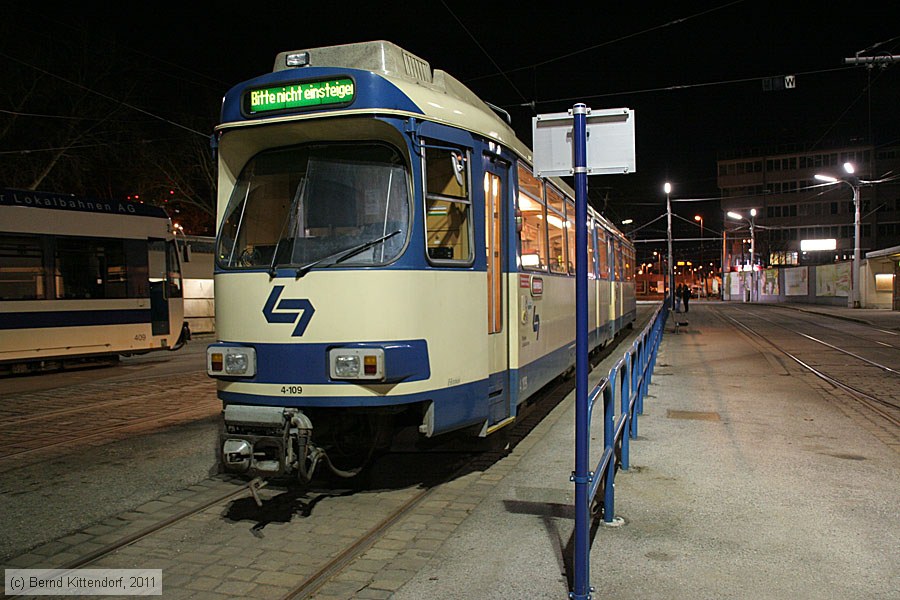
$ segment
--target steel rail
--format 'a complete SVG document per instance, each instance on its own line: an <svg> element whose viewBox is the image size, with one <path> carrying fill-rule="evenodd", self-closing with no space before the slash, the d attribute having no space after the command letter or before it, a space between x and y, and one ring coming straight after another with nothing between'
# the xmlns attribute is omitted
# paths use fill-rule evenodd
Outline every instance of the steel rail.
<svg viewBox="0 0 900 600"><path fill-rule="evenodd" d="M355 559L363 554L386 534L390 528L404 517L412 513L421 503L441 487L433 484L417 493L371 528L332 559L326 562L311 575L305 578L282 597L282 600L298 600L311 597ZM567 394L573 389L572 381L560 378L557 383L540 392L540 397L531 403L531 407L544 402L552 405L546 413L540 410L528 410L517 416L517 424L506 434L513 438L517 436L517 429L533 429L565 396L561 391ZM471 470L492 454L506 455L506 448L498 450L478 451L468 452L471 456L446 476L445 480L450 481Z"/></svg>
<svg viewBox="0 0 900 600"><path fill-rule="evenodd" d="M857 354L841 348L810 335L796 330L786 325L774 321L765 317L743 310L744 313L796 334L817 343L876 367L884 371L900 376L900 371L861 356ZM871 343L874 341L858 336L854 336ZM896 349L900 349L894 346L888 345L886 346Z"/></svg>
<svg viewBox="0 0 900 600"><path fill-rule="evenodd" d="M69 570L80 568L95 562L99 559L150 535L169 527L177 523L202 512L213 506L230 500L250 490L255 494L255 490L260 488L260 479L255 479L242 485L237 489L223 493L194 507L192 507L106 545L84 556L74 560L59 568Z"/></svg>
<svg viewBox="0 0 900 600"><path fill-rule="evenodd" d="M815 368L781 347L770 339L730 316L718 314L718 317L731 321L733 325L750 334L764 341L777 350L793 360L802 367L818 377L847 392L859 402L885 419L896 426L900 426L900 419L882 408L882 406L895 409L900 408L895 404L883 399L868 394Z"/></svg>
<svg viewBox="0 0 900 600"><path fill-rule="evenodd" d="M798 312L806 316L823 316L835 320L839 320L852 323L860 327L864 327L886 335L895 336L900 336L900 331L884 329L863 321L836 316L826 313L819 313L812 311L791 309L775 305L770 308L793 312L795 316ZM821 320L805 320L802 322L813 324L819 327L824 327L845 336L849 335L856 338L890 348L900 349L900 346L894 345L889 343L871 339L858 334L849 333L829 325L823 324Z"/></svg>

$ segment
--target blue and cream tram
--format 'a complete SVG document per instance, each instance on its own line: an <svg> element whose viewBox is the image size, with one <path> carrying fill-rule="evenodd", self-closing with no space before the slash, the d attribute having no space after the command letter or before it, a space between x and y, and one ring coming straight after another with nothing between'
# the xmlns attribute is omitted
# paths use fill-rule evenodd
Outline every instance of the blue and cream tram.
<svg viewBox="0 0 900 600"><path fill-rule="evenodd" d="M274 71L236 86L226 94L216 135L219 172L217 258L215 275L217 343L209 346L206 360L224 406L223 460L229 469L255 474L311 476L319 462L341 475L356 473L353 461L388 442L394 425L414 423L424 437L469 427L484 436L515 420L518 406L541 387L574 366L574 207L572 190L561 181L534 178L529 150L494 112L459 81L391 43L381 41L279 53ZM635 319L633 245L601 215L590 213L592 347L600 347Z"/></svg>
<svg viewBox="0 0 900 600"><path fill-rule="evenodd" d="M178 349L190 334L183 320L182 278L172 225L164 210L137 203L102 200L51 193L0 188L0 374L42 371L117 359L119 354L136 354L163 349Z"/></svg>

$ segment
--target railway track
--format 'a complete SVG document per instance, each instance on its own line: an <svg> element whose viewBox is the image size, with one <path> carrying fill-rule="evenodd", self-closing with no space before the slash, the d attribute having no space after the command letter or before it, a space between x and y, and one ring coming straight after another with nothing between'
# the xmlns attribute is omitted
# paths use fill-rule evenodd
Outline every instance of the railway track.
<svg viewBox="0 0 900 600"><path fill-rule="evenodd" d="M201 589L233 597L303 598L332 593L335 585L346 585L347 570L359 574L357 564L371 562L371 555L385 555L384 545L392 546L410 538L409 560L422 561L438 536L449 536L493 485L493 481L481 479L492 465L510 456L521 441L534 442L531 433L573 388L574 380L559 379L519 413L517 421L476 446L452 438L404 447L402 442L378 462L368 479L348 483L316 480L310 486L272 484L260 489L250 482L218 476L179 492L174 492L66 536L63 545L60 540L48 542L10 560L41 568L163 568L167 595L187 596ZM83 386L82 405L48 403L40 414L32 408L19 414L1 413L0 427L20 427L32 429L55 421L88 420L98 413L121 413L132 410L118 395L131 386L115 382L113 395L96 397L95 383ZM41 458L40 443L50 453L75 440L57 440L51 444L45 438L32 449L19 450L19 457L0 458L0 472L4 463L15 464L24 457ZM97 428L77 443L99 442L117 435L115 428ZM594 360L599 361L624 346L613 343ZM147 423L131 422L132 427L153 426L153 415L147 415ZM348 597L372 582L357 582ZM153 381L145 380L138 387L149 388ZM252 498L255 494L262 502L262 507Z"/></svg>
<svg viewBox="0 0 900 600"><path fill-rule="evenodd" d="M399 508L365 533L359 539L298 584L283 596L282 600L299 600L312 597L333 577L375 544L392 527L439 490L439 487L428 487L410 498ZM541 394L540 399L530 405L518 421L502 436L492 441L494 448L473 455L464 460L445 481L455 480L467 473L484 470L504 457L540 423L573 388L573 382L562 380L553 384Z"/></svg>
<svg viewBox="0 0 900 600"><path fill-rule="evenodd" d="M814 335L805 332L794 326L760 315L759 310L751 311L738 309L743 321L718 310L717 315L748 335L763 342L788 358L807 371L845 392L858 403L895 427L900 426L900 403L895 399L871 388L896 389L900 371L895 363L884 364L887 360L870 358L841 346L839 341L833 343L824 339L825 335ZM866 344L873 344L879 341L863 335L870 330L883 335L892 335L896 333L856 323L856 333L825 325L824 328L832 330L843 339L852 338ZM772 339L780 337L766 332L760 323L792 335L790 339ZM884 351L893 352L900 348L888 342L877 345ZM803 321L822 329L821 321ZM808 345L790 349L785 346L796 346L798 341Z"/></svg>
<svg viewBox="0 0 900 600"><path fill-rule="evenodd" d="M115 541L104 545L90 553L80 557L61 566L62 570L69 570L86 567L96 561L153 534L186 520L211 508L222 504L244 494L249 491L256 499L258 491L262 486L261 480L255 479L244 483L234 490L229 490L203 502L133 533L126 535Z"/></svg>
<svg viewBox="0 0 900 600"><path fill-rule="evenodd" d="M441 527L452 533L449 514L457 525L477 501L478 496L493 487L480 479L490 466L511 454L572 390L574 380L557 380L523 410L518 421L474 449L457 438L423 447L397 447L384 457L369 478L349 487L342 483L315 481L308 487L271 485L258 490L253 483L219 478L211 482L208 492L174 513L170 511L141 528L133 526L113 541L86 540L82 547L89 550L48 565L69 568L153 567L153 558L178 555L187 561L165 567L165 580L173 587L207 584L233 597L309 598L341 583L342 574L385 543L395 543L404 536L431 535ZM263 571L254 581L268 581L253 592L223 570L217 582L201 575L207 568L218 574L223 565L238 576L255 569ZM215 556L214 567L203 566L199 576L190 569L201 568L186 559L204 561L203 555ZM289 553L291 564L283 551L287 539L299 540ZM261 565L284 565L279 572ZM422 519L433 519L439 526L425 523ZM268 529L277 527L277 534L267 535ZM250 498L259 495L262 507ZM252 560L253 552L261 552L257 561ZM301 540L317 540L315 545Z"/></svg>
<svg viewBox="0 0 900 600"><path fill-rule="evenodd" d="M331 516L313 517L313 507L323 501L332 500L346 519L353 517L362 533L335 549L330 545L306 562L312 565L279 592L283 598L309 598L350 564L370 549L396 525L435 495L441 493L441 485L469 474L481 472L505 456L539 424L572 389L572 380L558 380L522 413L521 417L504 435L491 438L488 447L470 451L460 447L456 439L421 452L401 448L387 455L386 460L394 460L408 468L382 467L382 472L392 478L396 472L431 472L430 478L413 486L395 485L378 477L349 490L322 487L323 481L314 482L317 486L303 491L282 487L262 488L258 480L240 482L235 478L219 478L216 485L222 489L199 500L193 505L99 546L94 545L93 550L53 566L67 570L87 567L102 568L127 561L129 555L145 556L140 547L143 542L151 548L165 546L178 553L180 544L188 544L209 534L210 519L219 523L214 529L230 529L234 521L257 520L250 532L257 538L267 522L266 512L273 506L278 506L284 497L303 496L311 499L306 505L304 529L316 530ZM394 497L390 510L380 512L373 507L359 511L352 499L371 497L373 504L379 503L379 488L406 488L389 491ZM252 496L257 499L251 505L248 499ZM181 533L174 532L180 526Z"/></svg>

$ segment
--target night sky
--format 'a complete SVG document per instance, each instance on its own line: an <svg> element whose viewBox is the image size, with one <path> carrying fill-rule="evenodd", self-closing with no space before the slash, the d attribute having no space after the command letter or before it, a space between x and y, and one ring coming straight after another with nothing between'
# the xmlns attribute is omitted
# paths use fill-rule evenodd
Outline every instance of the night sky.
<svg viewBox="0 0 900 600"><path fill-rule="evenodd" d="M197 115L216 115L222 94L232 85L270 70L278 51L380 39L392 41L454 75L484 99L509 110L520 138L531 145L531 117L537 113L562 112L580 100L593 108L629 107L636 111L638 174L590 178L592 204L603 205L609 218L646 221L664 211L663 180L674 183L673 198L711 198L717 196L715 160L722 152L791 142L818 148L871 133L876 144L900 143L900 65L871 71L844 65L844 59L880 43L871 53L900 54L900 27L894 2L857 3L769 1L671 2L579 2L333 2L220 2L70 3L69 7L38 1L4 7L7 31L2 53L29 61L22 39L51 44L55 36L84 36L96 43L115 43L146 71L145 111L178 122L158 90L175 91L195 100ZM764 92L762 78L796 75L797 89ZM718 203L680 204L677 210L687 216L713 209ZM39 65L52 73L54 64Z"/></svg>

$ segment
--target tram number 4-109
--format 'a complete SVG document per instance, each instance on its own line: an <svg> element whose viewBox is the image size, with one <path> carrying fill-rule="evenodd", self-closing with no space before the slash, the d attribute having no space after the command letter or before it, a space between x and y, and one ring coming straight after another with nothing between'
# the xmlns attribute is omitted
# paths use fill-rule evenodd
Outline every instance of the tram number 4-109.
<svg viewBox="0 0 900 600"><path fill-rule="evenodd" d="M298 395L302 394L302 386L281 386L281 393L287 395Z"/></svg>

